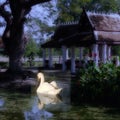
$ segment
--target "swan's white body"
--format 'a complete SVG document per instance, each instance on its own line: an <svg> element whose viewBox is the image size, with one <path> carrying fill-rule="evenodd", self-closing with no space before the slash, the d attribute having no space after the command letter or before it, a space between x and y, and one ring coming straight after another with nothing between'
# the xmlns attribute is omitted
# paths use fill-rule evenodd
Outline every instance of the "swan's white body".
<svg viewBox="0 0 120 120"><path fill-rule="evenodd" d="M60 93L62 89L63 88L60 88L58 87L56 82L54 81L50 82L52 83L45 82L44 76L43 73L38 73L37 75L38 79L40 82L40 84L37 89L37 94L41 93L39 94L52 95L56 95Z"/></svg>

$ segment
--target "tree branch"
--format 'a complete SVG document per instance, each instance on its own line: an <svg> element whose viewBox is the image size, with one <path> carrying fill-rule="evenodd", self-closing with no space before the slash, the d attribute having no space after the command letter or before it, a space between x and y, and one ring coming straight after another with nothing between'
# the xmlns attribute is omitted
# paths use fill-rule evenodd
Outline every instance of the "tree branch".
<svg viewBox="0 0 120 120"><path fill-rule="evenodd" d="M51 1L52 0L26 0L24 4L25 7L31 7L37 4L38 4Z"/></svg>
<svg viewBox="0 0 120 120"><path fill-rule="evenodd" d="M0 7L0 15L4 18L7 23L9 23L11 18L11 13L5 10L5 5L8 5L9 4L8 0L7 1L3 3Z"/></svg>
<svg viewBox="0 0 120 120"><path fill-rule="evenodd" d="M9 4L9 1L7 0L1 5L1 7L5 7L4 6Z"/></svg>

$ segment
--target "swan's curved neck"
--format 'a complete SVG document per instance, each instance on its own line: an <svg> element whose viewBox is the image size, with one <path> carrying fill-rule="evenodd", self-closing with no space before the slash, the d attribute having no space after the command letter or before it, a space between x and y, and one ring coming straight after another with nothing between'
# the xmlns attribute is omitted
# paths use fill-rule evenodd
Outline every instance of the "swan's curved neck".
<svg viewBox="0 0 120 120"><path fill-rule="evenodd" d="M40 81L40 85L44 83L45 79L44 81L44 76L41 74L38 79Z"/></svg>

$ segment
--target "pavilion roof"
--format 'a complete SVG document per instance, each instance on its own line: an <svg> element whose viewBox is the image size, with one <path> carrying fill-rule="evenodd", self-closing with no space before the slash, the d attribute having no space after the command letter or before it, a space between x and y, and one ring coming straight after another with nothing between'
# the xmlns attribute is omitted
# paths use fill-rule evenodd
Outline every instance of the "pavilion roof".
<svg viewBox="0 0 120 120"><path fill-rule="evenodd" d="M72 35L77 32L79 27L78 26L78 22L71 22L67 23L62 23L57 26L53 36L52 35L51 40L48 41L41 45L43 47L48 47L49 48L54 47L58 48L56 47L61 47L62 43L61 41L65 38L71 35Z"/></svg>
<svg viewBox="0 0 120 120"><path fill-rule="evenodd" d="M60 43L58 41L51 38L51 40L47 40L46 42L41 44L41 47L44 48L57 48L61 47Z"/></svg>
<svg viewBox="0 0 120 120"><path fill-rule="evenodd" d="M62 42L68 46L73 46L71 45L78 46L88 46L94 43L98 43L101 44L105 43L115 45L120 44L120 15L116 14L108 14L89 12L83 11L82 15L81 13L81 18L79 22L79 28L77 32L76 33L65 38Z"/></svg>
<svg viewBox="0 0 120 120"><path fill-rule="evenodd" d="M94 33L95 39L99 41L100 42L104 41L108 43L109 44L120 44L120 15L118 14L105 14L93 13L87 12L87 14L89 18L89 19L91 22L91 24L94 29Z"/></svg>
<svg viewBox="0 0 120 120"><path fill-rule="evenodd" d="M52 44L49 43L50 47L51 46L53 45L52 42L57 46L65 45L69 47L70 46L88 46L95 43L103 44L104 43L115 45L120 44L120 15L118 14L113 13L111 14L98 13L92 12L86 12L84 9L80 17L79 23L71 24L69 24L59 25L56 30L53 36L51 41L48 41ZM54 43L53 41L55 41Z"/></svg>
<svg viewBox="0 0 120 120"><path fill-rule="evenodd" d="M92 25L93 29L99 31L114 32L120 32L120 15L119 14L115 14L114 12L114 14L110 14L98 13L86 12L86 13L91 25Z"/></svg>

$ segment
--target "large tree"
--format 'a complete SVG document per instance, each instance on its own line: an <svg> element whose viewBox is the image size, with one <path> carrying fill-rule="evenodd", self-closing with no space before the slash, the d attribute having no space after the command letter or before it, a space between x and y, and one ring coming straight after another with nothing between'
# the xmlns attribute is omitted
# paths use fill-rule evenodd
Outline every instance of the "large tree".
<svg viewBox="0 0 120 120"><path fill-rule="evenodd" d="M91 0L73 0L75 1L71 0L59 0L57 6L59 14L57 19L56 22L56 23L63 22L74 21L79 20L80 14L82 11L82 7L89 3Z"/></svg>
<svg viewBox="0 0 120 120"><path fill-rule="evenodd" d="M30 12L32 6L36 5L37 4L49 1L51 0L3 0L5 1L1 3L0 8L0 14L4 19L6 23L6 25L2 38L4 43L5 49L6 54L9 56L9 66L8 71L15 73L18 73L22 71L22 63L21 59L23 55L25 47L26 39L24 36L24 23L26 19L26 15Z"/></svg>
<svg viewBox="0 0 120 120"><path fill-rule="evenodd" d="M114 12L118 12L119 8L119 5L117 0L91 0L89 4L86 5L87 9L90 10L94 10L96 13L96 11L99 12L104 12L109 13Z"/></svg>
<svg viewBox="0 0 120 120"><path fill-rule="evenodd" d="M82 12L82 8L85 7L86 10L97 12L118 12L119 10L120 4L119 0L59 0L58 3L57 7L58 9L59 14L57 19L56 22L56 23L63 22L71 21L75 21L79 20L80 14Z"/></svg>

